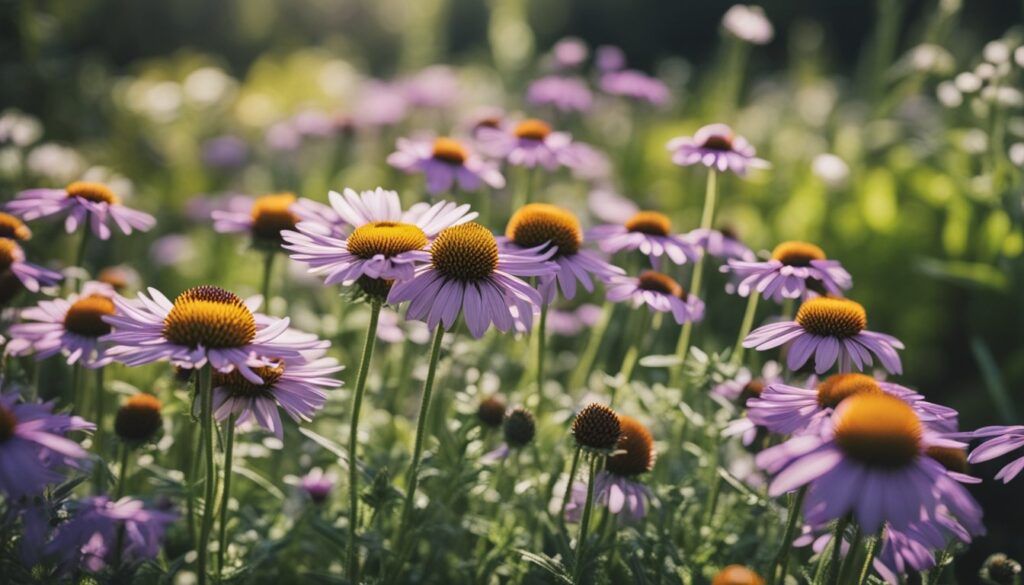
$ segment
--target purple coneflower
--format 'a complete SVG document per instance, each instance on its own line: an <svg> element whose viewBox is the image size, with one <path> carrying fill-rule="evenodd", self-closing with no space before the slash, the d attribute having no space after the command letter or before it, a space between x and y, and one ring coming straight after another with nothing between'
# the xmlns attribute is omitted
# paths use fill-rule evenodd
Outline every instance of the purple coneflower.
<svg viewBox="0 0 1024 585"><path fill-rule="evenodd" d="M556 274L540 277L539 290L546 304L550 304L556 299L556 287L567 300L575 297L578 282L588 293L594 290L593 277L606 282L611 278L623 275L623 270L608 263L593 252L582 248L584 236L578 219L569 211L554 205L542 203L530 203L517 210L510 219L506 228L506 240L502 241L502 247L513 252L525 252L529 250L551 250L553 254L550 258L558 267Z"/></svg>
<svg viewBox="0 0 1024 585"><path fill-rule="evenodd" d="M526 96L527 102L534 106L551 106L562 112L585 112L590 110L593 104L593 96L585 81L577 77L566 77L558 75L550 75L535 80L529 85Z"/></svg>
<svg viewBox="0 0 1024 585"><path fill-rule="evenodd" d="M638 277L622 276L613 278L608 286L607 299L614 302L628 301L635 307L646 305L650 311L670 312L678 324L703 320L704 302L691 293L687 293L680 284L666 274L654 271L644 271Z"/></svg>
<svg viewBox="0 0 1024 585"><path fill-rule="evenodd" d="M595 62L599 71L606 72L619 70L625 67L626 59L625 55L620 47L609 45L602 45L597 47L595 57Z"/></svg>
<svg viewBox="0 0 1024 585"><path fill-rule="evenodd" d="M377 80L373 80L362 85L360 94L353 107L353 120L358 127L368 127L372 128L395 125L404 120L408 114L409 104L403 89L397 85Z"/></svg>
<svg viewBox="0 0 1024 585"><path fill-rule="evenodd" d="M774 29L771 23L767 18L763 9L759 6L738 4L729 8L723 16L722 24L726 31L740 39L753 44L762 45L769 43L774 35Z"/></svg>
<svg viewBox="0 0 1024 585"><path fill-rule="evenodd" d="M278 408L282 409L297 423L312 420L312 415L322 408L327 398L326 389L341 387L342 381L330 376L344 369L334 358L322 357L308 362L303 360L283 361L253 369L261 379L261 383L255 383L240 375L238 370L225 373L215 372L212 378L214 417L220 421L227 420L231 414L235 415L236 427L252 421L281 439L284 435Z"/></svg>
<svg viewBox="0 0 1024 585"><path fill-rule="evenodd" d="M433 109L439 109L446 108L454 104L460 95L461 89L459 81L454 69L447 65L431 65L405 78L399 82L399 88L409 104L415 106Z"/></svg>
<svg viewBox="0 0 1024 585"><path fill-rule="evenodd" d="M632 417L619 415L622 434L613 454L606 459L605 469L595 476L594 497L596 503L606 506L611 514L620 515L627 523L634 523L643 519L647 511L647 503L653 496L649 488L635 479L639 476L650 471L654 466L656 454L652 435L646 426ZM569 521L578 522L587 497L587 485L577 482L573 487L570 501L566 506L566 516Z"/></svg>
<svg viewBox="0 0 1024 585"><path fill-rule="evenodd" d="M573 143L570 135L563 132L555 132L547 122L531 117L514 125L502 125L496 128L481 127L476 130L476 138L482 152L494 157L506 159L510 165L532 168L541 166L552 172L563 166L572 166L575 155L572 148Z"/></svg>
<svg viewBox="0 0 1024 585"><path fill-rule="evenodd" d="M558 41L551 49L551 55L556 66L563 69L569 69L580 66L586 59L588 54L588 47L584 41L576 37L567 37Z"/></svg>
<svg viewBox="0 0 1024 585"><path fill-rule="evenodd" d="M3 280L4 297L12 296L20 287L33 292L38 292L42 286L50 286L62 280L62 274L25 261L25 254L21 247L15 240L0 236L0 276Z"/></svg>
<svg viewBox="0 0 1024 585"><path fill-rule="evenodd" d="M741 176L745 175L749 168L765 168L769 166L767 162L755 156L756 151L745 138L734 133L730 127L724 124L711 124L698 129L693 137L679 137L672 140L666 146L672 153L672 162L683 167L698 164L723 172L729 170Z"/></svg>
<svg viewBox="0 0 1024 585"><path fill-rule="evenodd" d="M275 249L282 243L281 231L294 229L300 218L294 210L297 200L293 193L276 193L248 199L249 208L237 211L229 210L214 210L211 215L214 221L214 230L221 233L249 233L257 246Z"/></svg>
<svg viewBox="0 0 1024 585"><path fill-rule="evenodd" d="M151 559L159 554L165 531L179 517L174 513L146 508L142 501L126 497L113 502L108 496L95 496L82 500L76 513L65 523L58 528L54 538L47 547L49 554L73 556L83 566L93 572L98 572L118 558L124 561ZM116 550L120 543L122 551Z"/></svg>
<svg viewBox="0 0 1024 585"><path fill-rule="evenodd" d="M974 532L980 531L981 509L965 489L950 476L943 465L926 454L929 447L963 448L962 444L939 436L927 428L910 406L898 398L884 393L861 393L847 398L837 408L829 424L818 434L804 434L760 453L757 458L758 465L775 475L768 492L774 497L807 485L808 489L804 505L805 520L812 525L820 525L851 514L865 533L875 533L885 521L898 530L904 530L919 522L941 522L947 514Z"/></svg>
<svg viewBox="0 0 1024 585"><path fill-rule="evenodd" d="M309 227L305 221L297 226L297 232L288 231L283 233L291 258L310 266L310 272L325 275L325 284L350 284L361 278L407 280L413 277L415 264L429 261L430 256L426 249L431 239L444 229L471 221L478 215L469 211L469 205L459 205L449 202L439 202L432 205L418 204L403 212L397 192L379 188L375 191L365 191L360 194L347 188L342 195L332 191L330 195L331 206L343 221L354 227L353 231L344 239L320 233L320 229Z"/></svg>
<svg viewBox="0 0 1024 585"><path fill-rule="evenodd" d="M1013 426L989 426L980 428L970 433L965 433L971 438L983 438L987 439L972 451L968 459L970 463L978 463L992 460L1024 447L1024 426L1020 425ZM996 474L995 479L1008 483L1024 470L1024 457L1019 457L1006 465Z"/></svg>
<svg viewBox="0 0 1024 585"><path fill-rule="evenodd" d="M55 466L74 465L75 460L87 458L88 454L80 445L64 436L68 431L91 430L96 427L79 418L60 414L52 414L52 404L17 403L17 394L0 395L0 492L11 498L41 493L46 486L63 480L64 476L56 471Z"/></svg>
<svg viewBox="0 0 1024 585"><path fill-rule="evenodd" d="M657 106L665 106L669 101L671 96L668 87L664 82L641 71L632 69L623 69L621 70L609 71L603 74L600 81L600 87L605 93L651 104Z"/></svg>
<svg viewBox="0 0 1024 585"><path fill-rule="evenodd" d="M734 259L748 261L754 261L757 257L746 245L741 242L731 230L724 228L720 230L695 228L686 234L686 238L696 247L712 257L727 259Z"/></svg>
<svg viewBox="0 0 1024 585"><path fill-rule="evenodd" d="M711 394L738 405L740 409L745 409L750 402L760 397L767 386L782 382L782 368L776 361L767 361L762 369L761 376L756 378L747 368L743 367L739 370L735 378L712 387ZM765 428L754 423L748 415L733 419L722 431L722 437L729 437L740 436L743 446L751 446Z"/></svg>
<svg viewBox="0 0 1024 585"><path fill-rule="evenodd" d="M776 246L769 260L762 262L742 260L729 260L727 265L721 267L721 272L732 274L739 281L735 289L740 296L746 297L755 292L780 304L788 299L806 299L821 295L840 296L852 286L852 278L837 260L828 260L822 248L813 244L796 241L787 241Z"/></svg>
<svg viewBox="0 0 1024 585"><path fill-rule="evenodd" d="M787 358L787 365L792 371L801 368L813 355L815 359L815 371L820 374L827 371L838 362L841 371L849 371L852 365L862 371L873 364L872 354L877 356L882 366L891 373L899 374L903 371L897 349L903 349L903 344L895 337L866 330L867 322L866 312L860 304L848 299L817 297L805 301L798 311L795 320L773 323L758 328L744 339L743 346L763 351L790 343Z"/></svg>
<svg viewBox="0 0 1024 585"><path fill-rule="evenodd" d="M337 483L337 478L336 474L329 472L324 472L321 468L317 467L312 469L300 479L300 485L303 490L316 505L324 504Z"/></svg>
<svg viewBox="0 0 1024 585"><path fill-rule="evenodd" d="M464 313L467 326L474 337L480 338L492 322L501 331L511 331L518 316L529 330L532 323L533 307L543 302L540 294L517 276L545 277L557 271L558 265L547 261L555 252L554 248L542 251L545 246L514 252L500 249L492 232L477 223L465 223L443 230L429 246L429 263L417 267L413 279L394 283L388 298L389 303L410 302L405 316L409 319L425 321L432 330L441 324L447 330L453 327L460 313Z"/></svg>
<svg viewBox="0 0 1024 585"><path fill-rule="evenodd" d="M102 240L108 239L111 235L110 222L126 235L131 234L133 230L148 231L156 224L154 216L123 206L119 197L106 185L90 182L73 182L64 189L33 189L21 192L5 206L8 211L28 221L54 215L66 215L65 228L68 233L76 231L80 225L89 220L92 233Z"/></svg>
<svg viewBox="0 0 1024 585"><path fill-rule="evenodd" d="M456 184L464 191L475 191L485 184L497 190L505 186L505 179L496 165L483 159L474 153L463 142L447 137L439 137L432 140L418 140L399 138L397 142L398 150L387 157L388 164L406 173L424 173L428 193L434 195L451 191Z"/></svg>
<svg viewBox="0 0 1024 585"><path fill-rule="evenodd" d="M697 249L686 236L672 233L672 223L668 215L655 211L637 211L623 223L615 225L604 225L595 227L588 231L588 237L596 240L603 251L613 254L623 251L637 250L648 256L655 267L662 256L666 256L675 264L680 265L698 259L699 253Z"/></svg>
<svg viewBox="0 0 1024 585"><path fill-rule="evenodd" d="M100 339L114 345L107 353L126 365L133 366L164 360L184 369L198 369L209 363L215 372L226 373L236 370L246 379L255 384L262 384L265 380L257 373L259 368L275 365L278 360L304 359L304 352L326 348L329 342L319 340L314 336L289 329L289 320L273 318L253 313L263 299L256 297L244 301L234 294L215 286L206 285L191 288L178 295L173 303L158 290L149 287L149 298L140 292L136 300L114 298L117 314L104 318L115 330Z"/></svg>
<svg viewBox="0 0 1024 585"><path fill-rule="evenodd" d="M113 299L116 295L112 286L99 282L86 282L80 294L73 294L67 299L42 300L37 306L28 308L21 312L21 318L31 322L12 325L9 331L10 339L5 351L12 355L23 355L34 353L37 360L42 360L62 352L67 358L67 364L81 363L84 367L93 369L103 367L114 359L106 354L108 344L99 342L100 337L111 333L111 325L103 319L116 313Z"/></svg>

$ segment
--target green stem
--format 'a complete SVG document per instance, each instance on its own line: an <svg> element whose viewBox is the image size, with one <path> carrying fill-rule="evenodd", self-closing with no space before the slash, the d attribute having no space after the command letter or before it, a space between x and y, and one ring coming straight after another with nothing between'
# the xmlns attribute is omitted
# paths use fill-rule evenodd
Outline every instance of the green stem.
<svg viewBox="0 0 1024 585"><path fill-rule="evenodd" d="M858 585L863 585L867 580L868 575L871 569L873 560L878 546L882 539L882 534L881 530L875 537L869 540L866 547L866 555L860 570L857 582Z"/></svg>
<svg viewBox="0 0 1024 585"><path fill-rule="evenodd" d="M208 362L200 371L198 382L201 405L201 418L200 422L202 427L201 441L205 460L205 491L203 509L200 527L200 539L197 547L198 551L198 585L206 585L208 577L207 565L210 534L212 527L215 504L216 471L214 457L214 439L212 411L212 368Z"/></svg>
<svg viewBox="0 0 1024 585"><path fill-rule="evenodd" d="M795 304L795 299L786 298L783 303L780 317L782 321L788 321L792 319L794 314Z"/></svg>
<svg viewBox="0 0 1024 585"><path fill-rule="evenodd" d="M833 536L830 562L827 573L828 578L825 580L833 585L838 585L840 576L840 561L843 541L846 529L850 520L849 516L844 516L837 522Z"/></svg>
<svg viewBox="0 0 1024 585"><path fill-rule="evenodd" d="M128 475L129 463L129 453L130 449L127 444L122 443L120 447L120 465L118 481L115 493L115 501L118 501L124 497ZM120 568L122 562L122 558L124 534L124 524L118 526L116 542L114 566Z"/></svg>
<svg viewBox="0 0 1024 585"><path fill-rule="evenodd" d="M544 400L544 371L546 351L546 338L548 307L546 303L542 303L540 310L540 317L537 329L537 377L536 381L537 385L537 411L534 415L538 417Z"/></svg>
<svg viewBox="0 0 1024 585"><path fill-rule="evenodd" d="M681 384L685 360L688 352L692 333L693 321L688 321L682 328L677 346L676 352L680 359L670 379L670 386L677 387ZM717 193L717 172L712 169L708 174L701 224L701 229L709 230L712 225L716 203ZM694 266L690 286L687 292L699 296L703 277L703 267L706 254L702 253Z"/></svg>
<svg viewBox="0 0 1024 585"><path fill-rule="evenodd" d="M218 569L221 581L223 579L227 539L227 532L228 512L230 497L232 473L234 437L235 433L236 415L232 412L228 418L225 430L224 481L219 520L218 559Z"/></svg>
<svg viewBox="0 0 1024 585"><path fill-rule="evenodd" d="M88 225L84 225L82 231L82 236L77 249L73 266L86 271L85 262L86 254L90 236L90 230ZM72 284L71 279L67 281L69 292L72 292L77 290L82 281L81 279L76 281Z"/></svg>
<svg viewBox="0 0 1024 585"><path fill-rule="evenodd" d="M595 476L598 456L591 456L589 467L588 481L587 486L587 495L581 519L580 530L576 548L575 562L575 566L573 578L573 584L578 585L581 581L584 564L583 560L586 542L588 535L589 525L591 518L593 505Z"/></svg>
<svg viewBox="0 0 1024 585"><path fill-rule="evenodd" d="M273 271L273 267L276 254L276 250L270 250L265 253L261 289L261 294L263 298L264 308L267 314L270 314L270 284Z"/></svg>
<svg viewBox="0 0 1024 585"><path fill-rule="evenodd" d="M439 323L435 329L429 363L428 372L425 382L418 419L412 460L408 471L407 488L404 501L399 531L399 539L403 541L407 535L414 505L415 493L418 483L419 467L425 435L426 425L429 416L430 404L442 342L445 332L444 327ZM404 555L400 552L399 563L396 569L396 579L400 575L404 561ZM405 547L399 547L400 551Z"/></svg>
<svg viewBox="0 0 1024 585"><path fill-rule="evenodd" d="M778 573L781 569L783 580L787 570L788 560L792 547L792 543L796 533L796 529L801 513L802 505L807 492L807 485L798 490L795 496L790 496L790 501L786 526L780 547L769 575L768 585L774 585L779 577Z"/></svg>
<svg viewBox="0 0 1024 585"><path fill-rule="evenodd" d="M95 398L96 402L95 409L95 418L96 430L94 435L95 451L102 463L97 465L96 471L94 477L94 494L101 494L103 491L107 469L103 454L105 406L104 368L100 367L96 369L96 379Z"/></svg>
<svg viewBox="0 0 1024 585"><path fill-rule="evenodd" d="M599 320L591 331L577 367L570 379L568 390L572 392L586 383L597 357L603 339L611 320L614 309L614 304L606 302Z"/></svg>
<svg viewBox="0 0 1024 585"><path fill-rule="evenodd" d="M863 535L858 523L854 528L854 535L852 539L846 556L843 561L839 571L839 577L836 583L849 583L851 575L850 573L855 570L856 559Z"/></svg>
<svg viewBox="0 0 1024 585"><path fill-rule="evenodd" d="M560 521L564 522L566 507L571 495L574 480L577 471L582 450L580 448L576 448L574 452L569 475L564 494L560 507L559 518Z"/></svg>
<svg viewBox="0 0 1024 585"><path fill-rule="evenodd" d="M744 340L751 331L759 298L759 293L752 291L749 297L747 306L734 349L732 360L733 365L738 366L742 364L745 350L743 343Z"/></svg>
<svg viewBox="0 0 1024 585"><path fill-rule="evenodd" d="M375 345L377 327L382 305L380 301L374 300L371 304L371 316L365 340L354 392L350 426L348 453L349 484L350 504L348 535L347 568L350 583L358 583L359 563L359 550L357 539L359 495L358 486L357 444L358 440L358 428L362 403L367 379Z"/></svg>

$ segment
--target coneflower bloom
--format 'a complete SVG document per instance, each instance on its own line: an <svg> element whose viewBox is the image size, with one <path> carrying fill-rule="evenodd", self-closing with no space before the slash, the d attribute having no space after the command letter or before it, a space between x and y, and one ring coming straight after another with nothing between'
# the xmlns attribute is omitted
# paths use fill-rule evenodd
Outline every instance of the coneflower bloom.
<svg viewBox="0 0 1024 585"><path fill-rule="evenodd" d="M595 478L594 494L595 502L606 507L610 513L619 515L628 522L635 524L646 516L648 502L653 496L649 488L635 479L650 471L654 466L656 454L652 435L645 425L632 417L620 415L621 435L615 448L615 452L607 458L604 470L600 471ZM573 486L571 498L566 507L566 518L574 522L579 520L587 495L587 486L581 482Z"/></svg>
<svg viewBox="0 0 1024 585"><path fill-rule="evenodd" d="M105 184L79 181L71 183L64 189L33 189L20 192L14 200L6 204L5 209L11 213L27 221L55 215L65 215L65 230L69 233L75 232L79 226L88 220L92 233L102 240L108 239L111 235L110 223L114 225L125 235L131 234L133 230L148 231L157 224L155 218L150 215L124 206L118 196Z"/></svg>
<svg viewBox="0 0 1024 585"><path fill-rule="evenodd" d="M116 313L113 298L117 295L111 286L100 282L86 282L80 294L73 294L66 299L44 300L20 313L22 319L29 322L12 325L9 331L10 339L4 351L12 355L34 354L39 361L60 353L66 356L68 364L80 363L87 368L97 368L105 366L114 359L105 352L109 345L98 340L111 332L111 325L103 319Z"/></svg>
<svg viewBox="0 0 1024 585"><path fill-rule="evenodd" d="M753 146L743 137L737 134L726 124L711 124L701 128L691 137L677 137L666 144L674 163L681 166L688 166L699 164L722 172L731 171L741 176L745 175L749 168L765 168L769 166L767 162L755 156L756 152Z"/></svg>
<svg viewBox="0 0 1024 585"><path fill-rule="evenodd" d="M227 420L233 413L236 417L236 426L241 426L251 421L279 437L283 438L283 425L277 408L283 409L296 423L311 421L314 413L322 408L328 398L325 390L340 387L343 382L331 376L343 369L334 358L322 357L308 362L303 360L281 361L270 365L254 368L262 382L255 383L244 377L236 370L224 373L216 372L212 377L214 416L220 421Z"/></svg>
<svg viewBox="0 0 1024 585"><path fill-rule="evenodd" d="M404 212L397 193L379 188L374 191L365 191L359 194L347 188L342 195L332 191L329 196L332 208L343 220L354 228L347 238L326 235L302 222L297 227L297 232L287 231L282 234L291 258L310 266L310 272L324 275L326 284L350 284L362 277L405 280L412 278L416 264L429 261L430 256L426 249L431 239L446 228L472 221L478 214L469 211L469 205L459 205L449 202L439 202L432 205L420 204Z"/></svg>
<svg viewBox="0 0 1024 585"><path fill-rule="evenodd" d="M845 399L836 409L829 424L818 434L803 434L762 452L757 457L758 465L775 475L768 492L774 497L808 485L804 508L805 520L816 527L851 513L864 533L875 533L885 521L897 530L904 530L921 521L941 523L947 515L974 532L980 531L981 509L965 489L949 475L943 465L925 454L930 447L963 448L963 444L939 436L922 423L913 409L899 398L883 393L860 393Z"/></svg>
<svg viewBox="0 0 1024 585"><path fill-rule="evenodd" d="M1020 425L1013 426L989 426L980 428L970 433L965 433L971 438L987 438L980 445L971 451L968 461L972 463L979 463L992 460L1024 447L1024 426ZM1005 465L994 478L1007 484L1024 470L1024 455Z"/></svg>
<svg viewBox="0 0 1024 585"><path fill-rule="evenodd" d="M623 69L604 73L600 80L600 87L602 91L610 95L623 97L657 106L664 106L670 101L671 95L667 85L660 80L641 71L632 69Z"/></svg>
<svg viewBox="0 0 1024 585"><path fill-rule="evenodd" d="M163 428L163 419L161 413L162 403L156 396L146 393L139 393L129 397L118 410L115 417L115 433L125 443L131 446L137 446L155 439Z"/></svg>
<svg viewBox="0 0 1024 585"><path fill-rule="evenodd" d="M593 105L593 96L585 81L577 77L567 77L559 75L551 75L534 80L528 87L526 96L527 102L534 106L551 106L562 112L587 112Z"/></svg>
<svg viewBox="0 0 1024 585"><path fill-rule="evenodd" d="M724 400L731 406L736 406L742 411L750 401L761 396L766 387L783 381L781 365L774 361L768 361L763 365L760 377L755 377L751 371L745 367L741 367L735 377L714 386L710 391L713 396ZM743 445L748 446L752 444L758 436L760 427L745 415L730 422L722 432L723 437L740 436Z"/></svg>
<svg viewBox="0 0 1024 585"><path fill-rule="evenodd" d="M838 362L842 371L849 371L851 364L861 371L873 364L872 354L877 356L882 366L891 373L898 374L903 371L897 350L905 346L897 339L888 335L867 330L867 314L860 304L850 300L825 297L817 297L805 301L798 311L795 320L768 324L753 331L743 342L744 347L765 351L790 343L786 364L792 371L801 368L813 355L815 360L815 371L820 374L827 371Z"/></svg>
<svg viewBox="0 0 1024 585"><path fill-rule="evenodd" d="M666 256L675 264L680 265L698 259L699 251L687 236L673 233L671 219L665 214L655 211L637 211L623 223L598 226L590 229L587 234L589 238L596 240L603 251L613 254L623 251L638 250L649 257L655 267L662 256Z"/></svg>
<svg viewBox="0 0 1024 585"><path fill-rule="evenodd" d="M293 230L300 219L293 209L297 202L296 195L285 192L265 195L250 199L251 205L248 210L214 210L211 215L214 221L214 230L221 233L249 233L255 246L274 249L282 244L281 231Z"/></svg>
<svg viewBox="0 0 1024 585"><path fill-rule="evenodd" d="M423 173L426 183L427 192L433 195L450 192L455 184L463 191L477 191L484 184L497 190L505 186L505 178L495 164L485 160L476 154L466 145L460 141L449 137L439 137L432 140L418 140L399 138L397 142L397 151L387 157L388 164L406 173Z"/></svg>
<svg viewBox="0 0 1024 585"><path fill-rule="evenodd" d="M724 228L720 230L696 228L687 233L686 238L696 247L712 257L727 259L735 259L747 261L754 261L756 257L752 250L742 243L731 230Z"/></svg>
<svg viewBox="0 0 1024 585"><path fill-rule="evenodd" d="M583 248L584 233L576 216L567 210L554 205L539 203L532 203L524 206L513 214L506 227L506 239L501 242L503 248L513 252L523 252L536 249L552 251L551 261L558 265L558 272L540 278L539 290L546 304L553 302L556 296L556 285L565 299L575 298L578 283L588 292L594 291L594 278L603 281L624 274L623 270L608 263L593 252Z"/></svg>
<svg viewBox="0 0 1024 585"><path fill-rule="evenodd" d="M832 375L818 383L805 388L785 384L780 381L765 386L756 398L747 401L747 415L754 423L776 433L785 434L808 432L817 433L823 424L827 424L836 408L848 397L860 394L878 394L885 393L899 398L913 408L921 422L936 431L948 431L947 423L951 421L955 424L957 414L955 410L924 401L922 396L900 385L878 380L868 375L856 373L841 373Z"/></svg>
<svg viewBox="0 0 1024 585"><path fill-rule="evenodd" d="M278 319L254 313L262 299L258 296L244 301L234 294L219 287L206 285L187 289L172 302L158 290L149 287L149 297L140 292L136 300L114 297L117 314L103 318L114 327L114 331L99 340L114 345L106 353L126 365L133 366L164 360L184 369L198 369L209 363L214 371L224 373L236 370L246 379L256 384L265 382L258 372L258 368L275 365L279 360L304 359L305 352L326 348L330 344L313 336L290 329L288 318Z"/></svg>
<svg viewBox="0 0 1024 585"><path fill-rule="evenodd" d="M317 467L312 469L300 479L300 485L303 490L316 505L324 504L337 483L337 475L331 472L324 472L322 468Z"/></svg>
<svg viewBox="0 0 1024 585"><path fill-rule="evenodd" d="M26 241L31 239L32 233L30 229L17 217L8 213L0 212L0 238L5 238L18 241Z"/></svg>
<svg viewBox="0 0 1024 585"><path fill-rule="evenodd" d="M678 282L666 274L650 270L642 272L638 277L621 276L613 277L609 283L606 298L614 302L629 302L635 307L646 305L649 311L654 311L671 313L676 322L681 325L687 322L695 322L703 319L704 311L704 302L695 295L686 291Z"/></svg>
<svg viewBox="0 0 1024 585"><path fill-rule="evenodd" d="M19 403L17 394L0 395L0 492L11 498L41 493L46 486L63 480L64 476L55 469L61 466L73 465L76 460L84 459L89 455L80 445L64 436L67 432L81 430L93 430L95 426L79 418L60 414L52 414L52 404Z"/></svg>
<svg viewBox="0 0 1024 585"><path fill-rule="evenodd" d="M533 308L543 302L540 294L518 276L544 277L558 270L558 265L547 261L554 253L553 248L543 252L543 246L516 252L500 250L494 235L478 223L466 223L444 229L429 245L428 263L417 267L413 279L395 282L388 296L389 304L410 301L406 313L406 318L426 322L432 330L441 324L447 330L452 328L461 313L472 335L480 338L492 322L498 330L508 332L520 320L528 330L532 324Z"/></svg>
<svg viewBox="0 0 1024 585"><path fill-rule="evenodd" d="M727 265L721 267L721 271L733 275L738 281L736 290L739 295L746 297L755 292L780 303L787 299L806 299L821 295L842 296L844 291L852 286L852 278L838 261L827 259L824 251L816 245L804 242L788 241L775 246L770 259L764 262L737 260L729 260Z"/></svg>
<svg viewBox="0 0 1024 585"><path fill-rule="evenodd" d="M12 296L18 289L23 287L31 292L38 292L41 287L54 285L62 279L62 275L52 270L27 262L22 248L15 240L7 238L0 238L0 275L3 275L5 293L4 296Z"/></svg>
<svg viewBox="0 0 1024 585"><path fill-rule="evenodd" d="M572 166L574 158L572 137L567 133L554 131L547 122L534 118L530 118L513 125L502 124L495 128L479 127L475 134L480 150L489 156L506 159L510 165L531 168L541 166L552 172L563 166Z"/></svg>
<svg viewBox="0 0 1024 585"><path fill-rule="evenodd" d="M503 433L504 441L498 448L480 457L482 463L491 463L505 459L516 449L521 449L527 446L534 440L536 433L536 424L533 414L528 410L522 407L516 407L504 412L500 420Z"/></svg>
<svg viewBox="0 0 1024 585"><path fill-rule="evenodd" d="M48 553L60 556L69 556L90 571L98 572L118 558L127 561L153 559L159 554L165 532L168 526L179 518L176 513L147 509L141 500L126 497L113 502L108 496L97 496L83 499L74 515L57 529L57 533L47 547ZM120 543L122 550L116 551Z"/></svg>

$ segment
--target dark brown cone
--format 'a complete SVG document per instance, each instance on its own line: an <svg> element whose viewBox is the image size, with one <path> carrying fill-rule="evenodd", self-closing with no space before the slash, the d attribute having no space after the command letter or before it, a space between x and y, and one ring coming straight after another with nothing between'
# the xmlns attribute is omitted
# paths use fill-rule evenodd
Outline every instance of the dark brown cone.
<svg viewBox="0 0 1024 585"><path fill-rule="evenodd" d="M516 407L509 411L504 418L503 428L506 443L511 447L522 447L528 444L533 440L536 430L535 422L532 414L524 408L520 407Z"/></svg>
<svg viewBox="0 0 1024 585"><path fill-rule="evenodd" d="M481 401L478 407L477 416L479 420L484 426L492 428L497 428L501 426L504 418L506 407L504 399L498 394L489 396Z"/></svg>
<svg viewBox="0 0 1024 585"><path fill-rule="evenodd" d="M576 416L572 425L572 431L578 446L595 450L608 451L614 449L618 442L622 433L619 417L616 412L606 405L595 403L591 403L582 409Z"/></svg>
<svg viewBox="0 0 1024 585"><path fill-rule="evenodd" d="M121 406L116 415L115 422L115 432L124 441L134 443L140 443L148 441L154 438L162 427L161 407L162 403L157 397L143 393L132 396Z"/></svg>
<svg viewBox="0 0 1024 585"><path fill-rule="evenodd" d="M616 475L628 477L638 475L650 471L655 461L655 452L652 435L645 425L632 417L621 415L620 420L622 434L616 446L616 453L609 457L606 462L606 470Z"/></svg>

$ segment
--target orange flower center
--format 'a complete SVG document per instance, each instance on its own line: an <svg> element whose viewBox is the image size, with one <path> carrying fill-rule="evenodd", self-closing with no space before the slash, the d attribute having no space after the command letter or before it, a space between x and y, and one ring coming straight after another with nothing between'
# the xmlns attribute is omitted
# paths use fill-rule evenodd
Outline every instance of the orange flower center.
<svg viewBox="0 0 1024 585"><path fill-rule="evenodd" d="M368 259L381 254L389 258L405 252L423 249L429 242L427 237L420 227L412 224L397 222L380 221L362 225L356 228L347 240L347 248L350 253L362 259Z"/></svg>
<svg viewBox="0 0 1024 585"><path fill-rule="evenodd" d="M235 369L226 373L214 372L212 382L214 388L223 388L232 395L246 397L263 397L271 394L275 383L281 378L284 372L284 364L274 366L268 366L253 368L254 372L263 380L263 384L256 384L248 380Z"/></svg>
<svg viewBox="0 0 1024 585"><path fill-rule="evenodd" d="M865 393L878 394L883 392L874 378L863 374L851 373L843 373L830 376L819 384L817 390L818 394L817 399L819 406L823 408L835 408L845 399L853 395Z"/></svg>
<svg viewBox="0 0 1024 585"><path fill-rule="evenodd" d="M110 333L112 326L103 320L103 316L110 316L115 314L115 305L110 298L99 295L91 295L76 300L67 311L64 320L64 326L66 330L86 337L98 337Z"/></svg>
<svg viewBox="0 0 1024 585"><path fill-rule="evenodd" d="M507 225L506 234L518 246L528 248L549 244L557 247L557 255L566 256L577 254L583 241L582 229L576 216L567 210L553 205L541 203L532 203L524 206L514 213Z"/></svg>
<svg viewBox="0 0 1024 585"><path fill-rule="evenodd" d="M534 118L530 118L519 123L514 130L514 134L519 138L541 141L551 134L552 130L549 124L539 119Z"/></svg>
<svg viewBox="0 0 1024 585"><path fill-rule="evenodd" d="M645 290L657 292L681 298L685 298L685 291L682 286L671 277L665 274L658 272L649 270L641 273L638 277L638 288Z"/></svg>
<svg viewBox="0 0 1024 585"><path fill-rule="evenodd" d="M788 266L809 266L812 260L826 260L826 253L818 246L806 242L794 241L787 241L776 246L772 253L772 258L779 261Z"/></svg>
<svg viewBox="0 0 1024 585"><path fill-rule="evenodd" d="M431 245L432 266L445 277L465 282L479 281L489 277L498 266L498 245L492 233L485 227L475 222L471 222L447 228L440 233Z"/></svg>
<svg viewBox="0 0 1024 585"><path fill-rule="evenodd" d="M189 347L220 348L241 347L251 342L256 334L256 324L254 316L239 297L232 293L216 286L205 285L186 290L175 299L173 307L164 320L163 336L172 343Z"/></svg>
<svg viewBox="0 0 1024 585"><path fill-rule="evenodd" d="M835 418L835 441L846 455L868 466L890 469L903 467L914 461L919 456L923 427L918 417L908 404L896 397L887 394L862 393L849 397L837 411Z"/></svg>
<svg viewBox="0 0 1024 585"><path fill-rule="evenodd" d="M433 158L454 165L461 165L468 159L469 155L468 150L458 141L448 137L439 137L434 140L432 154Z"/></svg>
<svg viewBox="0 0 1024 585"><path fill-rule="evenodd" d="M845 338L855 336L867 327L867 318L865 310L859 303L846 299L826 297L817 297L806 301L801 306L796 315L796 321L808 332L818 336L827 337Z"/></svg>
<svg viewBox="0 0 1024 585"><path fill-rule="evenodd" d="M120 200L109 187L100 183L79 181L69 184L66 188L67 197L77 197L95 203L106 203L112 205L119 204Z"/></svg>
<svg viewBox="0 0 1024 585"><path fill-rule="evenodd" d="M606 460L606 470L614 474L622 476L634 476L650 471L655 463L656 455L653 438L648 428L639 421L629 416L618 415L622 433L616 446L616 452Z"/></svg>
<svg viewBox="0 0 1024 585"><path fill-rule="evenodd" d="M23 241L30 239L32 234L31 230L17 217L7 213L0 212L0 238L6 238Z"/></svg>
<svg viewBox="0 0 1024 585"><path fill-rule="evenodd" d="M671 231L671 221L669 217L663 213L652 211L640 211L624 223L625 227L631 232L637 232L657 236L668 236Z"/></svg>
<svg viewBox="0 0 1024 585"><path fill-rule="evenodd" d="M15 262L21 260L21 250L17 243L13 240L5 238L0 238L0 271L4 271L11 267Z"/></svg>

